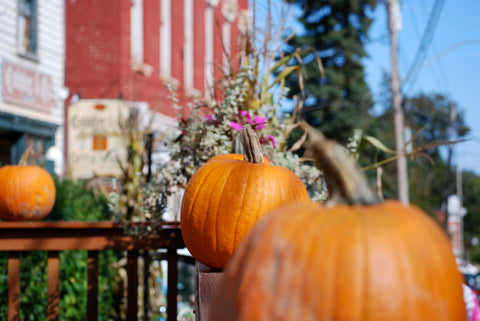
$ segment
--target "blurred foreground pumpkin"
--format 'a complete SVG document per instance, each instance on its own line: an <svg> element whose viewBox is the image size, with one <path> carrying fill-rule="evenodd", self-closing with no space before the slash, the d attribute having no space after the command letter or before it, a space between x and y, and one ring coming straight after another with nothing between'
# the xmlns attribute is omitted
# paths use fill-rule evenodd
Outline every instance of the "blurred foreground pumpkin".
<svg viewBox="0 0 480 321"><path fill-rule="evenodd" d="M47 216L51 211L54 205L56 194L56 190L54 182L50 174L44 169L35 165L24 165L24 156L18 165L8 165L0 168L0 218L5 220L18 221L41 220Z"/></svg>
<svg viewBox="0 0 480 321"><path fill-rule="evenodd" d="M366 179L355 167L341 146L325 138L305 124L301 124L309 136L306 146L312 153L326 174L330 198L325 206L306 202L287 205L274 210L258 223L239 246L226 268L211 305L211 321L257 320L376 321L424 321L428 320L460 321L466 319L462 290L462 279L448 240L441 228L427 215L416 207L404 205L397 201L380 201L368 187Z"/></svg>
<svg viewBox="0 0 480 321"><path fill-rule="evenodd" d="M215 156L208 161L194 174L186 188L182 201L181 212L181 232L187 248L195 259L212 268L223 268L239 243L250 230L256 222L268 212L282 204L293 201L310 199L303 183L294 173L283 167L272 165L268 161L264 162L259 140L252 128L248 125L243 128L241 132L244 155L243 160L237 155L227 155Z"/></svg>

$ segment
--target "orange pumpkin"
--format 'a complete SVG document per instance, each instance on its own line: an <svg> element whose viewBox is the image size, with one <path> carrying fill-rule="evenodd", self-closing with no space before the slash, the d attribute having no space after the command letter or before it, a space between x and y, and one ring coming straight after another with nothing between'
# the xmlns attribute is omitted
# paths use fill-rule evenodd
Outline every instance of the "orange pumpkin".
<svg viewBox="0 0 480 321"><path fill-rule="evenodd" d="M36 220L40 220L46 217L51 211L55 202L56 192L54 181L49 173L41 167L34 165L10 165L0 168L0 218L6 220L19 221Z"/></svg>
<svg viewBox="0 0 480 321"><path fill-rule="evenodd" d="M224 155L218 155L211 158L221 158L223 157L238 160L244 160L244 156L241 154L226 154ZM271 163L269 159L266 158L268 157L263 157L263 163L270 165Z"/></svg>
<svg viewBox="0 0 480 321"><path fill-rule="evenodd" d="M309 199L307 191L301 180L290 170L263 161L263 156L260 151L260 144L256 135L250 127L245 126L241 133L244 144L244 160L240 160L234 155L223 155L213 157L194 174L187 186L183 197L181 209L181 228L184 241L187 248L195 259L212 268L223 268L239 243L258 220L271 210L280 205L292 201Z"/></svg>
<svg viewBox="0 0 480 321"><path fill-rule="evenodd" d="M227 266L211 305L211 321L265 320L372 321L380 320L397 321L405 320L416 321L432 320L455 321L466 319L460 274L447 237L435 221L415 206L404 205L397 201L381 201L369 190L365 190L366 180L353 166L344 164L349 161L348 156L338 158L344 152L337 148L330 148L329 142L314 138L309 147L325 171L326 178L330 177L329 194L336 196L325 206L308 202L291 204L275 209L257 224L240 245Z"/></svg>

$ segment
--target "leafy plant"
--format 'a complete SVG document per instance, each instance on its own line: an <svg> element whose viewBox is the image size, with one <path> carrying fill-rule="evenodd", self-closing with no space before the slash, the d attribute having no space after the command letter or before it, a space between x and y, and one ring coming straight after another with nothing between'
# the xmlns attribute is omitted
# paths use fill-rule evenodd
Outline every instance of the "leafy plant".
<svg viewBox="0 0 480 321"><path fill-rule="evenodd" d="M111 216L106 195L102 193L92 185L80 180L73 180L66 178L61 178L55 177L55 184L58 192L54 206L47 220L56 221L62 220L69 221L93 221L110 220Z"/></svg>
<svg viewBox="0 0 480 321"><path fill-rule="evenodd" d="M263 152L273 163L287 168L294 172L306 185L312 199L321 201L326 196L321 184L321 172L314 167L312 163L290 150L287 141L291 127L296 121L295 117L280 113L282 104L287 102L285 98L288 90L284 85L285 77L294 72L300 72L301 68L286 65L296 56L290 55L279 61L275 61L275 56L265 51L260 52L260 48L277 48L269 43L279 41L274 38L264 37L261 47L256 41L251 30L252 34L245 34L243 39L243 48L237 60L230 63L231 68L212 90L210 96L214 99L197 99L185 107L176 105L178 112L179 130L168 136L171 153L171 159L154 179L156 185L160 194L167 196L182 192L195 171L213 156L223 154L242 153L238 138L238 131L246 124L252 125L261 142ZM219 91L223 93L219 98L214 94ZM168 197L163 197L164 207ZM274 72L278 72L275 77L271 78ZM236 70L231 66L241 66Z"/></svg>

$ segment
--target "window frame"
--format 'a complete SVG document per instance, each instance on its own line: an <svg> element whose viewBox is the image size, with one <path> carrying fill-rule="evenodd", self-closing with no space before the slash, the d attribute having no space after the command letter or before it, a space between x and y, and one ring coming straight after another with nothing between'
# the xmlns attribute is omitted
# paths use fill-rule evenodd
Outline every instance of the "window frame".
<svg viewBox="0 0 480 321"><path fill-rule="evenodd" d="M34 60L38 60L38 0L17 0L17 8L16 27L17 31L16 40L16 48L18 55ZM28 31L25 30L25 26L20 25L24 24L28 20ZM27 45L25 45L25 41L29 41ZM24 35L27 31L28 35Z"/></svg>

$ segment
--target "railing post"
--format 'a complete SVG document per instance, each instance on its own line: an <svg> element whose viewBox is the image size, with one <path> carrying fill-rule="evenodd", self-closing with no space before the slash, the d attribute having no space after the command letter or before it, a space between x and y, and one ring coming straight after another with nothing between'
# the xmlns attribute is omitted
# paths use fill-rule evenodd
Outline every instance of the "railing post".
<svg viewBox="0 0 480 321"><path fill-rule="evenodd" d="M127 256L128 254L127 261L127 297L127 320L132 321L137 320L138 310L138 274L138 262L139 250L129 250Z"/></svg>
<svg viewBox="0 0 480 321"><path fill-rule="evenodd" d="M175 321L177 317L177 299L178 291L177 287L178 279L178 255L176 249L167 249L168 274L168 281L167 304L167 321Z"/></svg>
<svg viewBox="0 0 480 321"><path fill-rule="evenodd" d="M99 251L88 251L87 258L87 270L88 268L87 277L87 320L98 320L98 277L99 255Z"/></svg>
<svg viewBox="0 0 480 321"><path fill-rule="evenodd" d="M150 312L150 288L149 284L150 274L150 264L151 262L149 250L144 250L143 253L144 266L143 271L143 301L144 307L143 305L144 315L143 320L146 321L150 320L149 316Z"/></svg>
<svg viewBox="0 0 480 321"><path fill-rule="evenodd" d="M20 251L10 251L8 258L8 319L6 320L10 321L19 320L20 302Z"/></svg>
<svg viewBox="0 0 480 321"><path fill-rule="evenodd" d="M60 272L59 251L48 251L47 268L48 272L48 290L47 313L47 321L59 321L59 276Z"/></svg>

